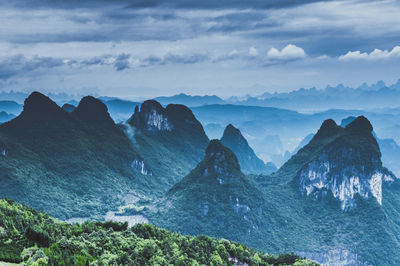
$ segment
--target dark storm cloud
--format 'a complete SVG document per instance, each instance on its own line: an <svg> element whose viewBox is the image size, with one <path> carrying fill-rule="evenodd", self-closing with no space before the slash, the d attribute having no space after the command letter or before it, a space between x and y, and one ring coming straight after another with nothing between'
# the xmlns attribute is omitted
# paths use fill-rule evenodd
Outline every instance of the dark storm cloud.
<svg viewBox="0 0 400 266"><path fill-rule="evenodd" d="M25 73L40 69L48 69L64 65L63 60L49 57L40 57L36 56L32 58L28 58L22 55L16 55L0 60L0 79L8 79L16 75Z"/></svg>
<svg viewBox="0 0 400 266"><path fill-rule="evenodd" d="M20 44L29 43L108 42L162 41L181 41L211 35L224 35L235 36L244 40L254 40L272 45L286 45L290 43L295 43L307 50L310 55L326 54L332 56L337 56L346 52L349 48L362 50L375 48L382 44L381 40L385 39L386 48L395 46L398 42L398 31L388 35L388 28L373 30L369 30L367 35L363 31L357 32L356 26L353 20L344 21L338 15L335 8L346 10L346 6L341 7L333 6L332 12L326 9L322 13L313 6L302 7L302 5L320 2L328 4L333 1L291 1L287 0L259 1L166 1L162 0L142 1L112 0L84 1L18 0L11 2L0 1L4 7L16 6L21 9L31 11L21 15L17 22L33 20L32 25L39 25L41 20L54 20L56 25L47 22L49 30L44 30L43 26L38 27L37 32L32 26L32 31L16 31L11 27L5 27L0 36L3 41ZM287 13L299 8L303 8L302 12ZM35 7L43 7L42 13L34 14L39 9ZM308 22L307 17L315 20L314 24ZM347 3L357 4L357 1L348 1ZM373 1L364 1L358 3L367 3ZM68 8L77 8L72 11ZM343 5L344 1L338 1ZM54 11L60 12L54 15Z"/></svg>
<svg viewBox="0 0 400 266"><path fill-rule="evenodd" d="M251 1L235 0L218 0L220 1L210 0L197 1L187 0L147 0L149 1L141 0L90 0L61 0L57 1L51 0L14 0L12 5L20 7L35 7L72 8L93 7L106 6L116 4L124 4L126 7L138 9L160 7L177 8L200 9L225 9L236 8L241 9L245 8L268 9L284 8L302 5L317 2L323 2L329 0L255 0ZM6 3L6 1L2 1L1 3Z"/></svg>
<svg viewBox="0 0 400 266"><path fill-rule="evenodd" d="M141 66L145 67L148 66L162 65L173 64L194 64L206 61L210 59L208 55L206 54L200 54L182 55L172 54L170 53L162 57L160 56L151 56L147 57L142 60L141 61Z"/></svg>
<svg viewBox="0 0 400 266"><path fill-rule="evenodd" d="M207 54L194 54L182 55L169 53L164 56L150 56L142 58L133 58L131 54L125 53L117 55L109 55L97 56L81 60L34 56L35 57L26 57L23 55L16 55L0 59L0 80L6 80L15 76L22 76L34 71L43 70L48 70L62 66L79 69L84 68L89 68L95 66L109 66L114 68L117 72L133 68L146 68L160 65L181 64L194 64L206 61L210 59Z"/></svg>
<svg viewBox="0 0 400 266"><path fill-rule="evenodd" d="M114 68L118 71L121 71L130 68L129 58L132 56L129 54L127 54L123 53L125 54L120 54L115 60L114 65L113 63Z"/></svg>

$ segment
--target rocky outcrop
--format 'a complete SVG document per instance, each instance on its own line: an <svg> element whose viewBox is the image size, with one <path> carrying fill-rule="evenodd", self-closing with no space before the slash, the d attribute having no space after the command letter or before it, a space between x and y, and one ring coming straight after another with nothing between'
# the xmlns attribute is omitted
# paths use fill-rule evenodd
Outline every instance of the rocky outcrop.
<svg viewBox="0 0 400 266"><path fill-rule="evenodd" d="M0 155L3 156L7 156L8 152L8 151L4 143L3 144L1 140L0 143Z"/></svg>
<svg viewBox="0 0 400 266"><path fill-rule="evenodd" d="M171 104L164 108L161 104L154 100L148 100L143 102L140 108L136 106L133 116L126 122L137 129L155 134L162 132L166 133L170 136L174 135L174 138L179 138L179 142L183 142L183 140L188 140L191 144L196 146L199 145L205 149L207 144L209 141L200 122L195 117L190 109L183 105L175 104Z"/></svg>
<svg viewBox="0 0 400 266"><path fill-rule="evenodd" d="M143 102L139 110L138 106L135 107L135 111L132 117L128 121L128 123L135 127L143 130L152 131L170 131L173 129L173 125L169 120L167 116L166 111L157 101L152 100L148 100Z"/></svg>
<svg viewBox="0 0 400 266"><path fill-rule="evenodd" d="M327 150L315 160L309 163L301 172L299 176L300 188L302 192L308 196L319 197L326 197L329 191L339 202L342 210L347 210L352 207L356 207L355 197L358 195L366 199L371 197L375 198L378 203L382 205L382 186L383 182L394 182L394 177L384 169L378 168L374 171L370 173L363 172L351 165L344 167L338 167L341 163L330 159L331 156ZM359 158L360 154L350 148L343 148L337 151L343 155L342 160L351 160L352 155Z"/></svg>
<svg viewBox="0 0 400 266"><path fill-rule="evenodd" d="M383 199L382 184L386 182L392 183L395 177L392 173L382 166L381 157L378 144L372 134L372 127L368 120L364 117L358 117L343 129L335 124L333 120L329 120L325 121L318 132L313 139L312 142L320 141L322 143L327 142L324 146L314 158L301 168L298 178L301 192L306 195L316 198L325 197L330 194L339 201L342 211L356 206L356 197L357 195L364 199L373 198L381 205Z"/></svg>
<svg viewBox="0 0 400 266"><path fill-rule="evenodd" d="M358 266L368 266L372 264L361 260L358 255L346 249L342 249L336 248L338 249L334 249L324 252L296 252L298 255L317 262L323 265L347 266L351 265Z"/></svg>
<svg viewBox="0 0 400 266"><path fill-rule="evenodd" d="M131 163L131 167L143 175L148 175L152 176L152 171L148 169L143 160L141 159L134 159Z"/></svg>

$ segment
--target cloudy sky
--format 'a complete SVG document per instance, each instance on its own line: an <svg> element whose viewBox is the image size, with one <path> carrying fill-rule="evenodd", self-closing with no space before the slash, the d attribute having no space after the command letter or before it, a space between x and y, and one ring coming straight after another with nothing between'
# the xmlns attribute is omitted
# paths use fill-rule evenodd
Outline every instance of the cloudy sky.
<svg viewBox="0 0 400 266"><path fill-rule="evenodd" d="M156 0L108 0L16 0L12 1L0 0L0 91L22 91L65 92L73 94L92 94L136 98L170 95L182 92L195 95L214 94L224 97L233 95L260 94L266 91L288 91L304 87L324 88L327 84L356 86L364 82L373 83L381 79L390 84L400 79L400 1L382 0L378 1L358 0L331 1L293 0L267 0L253 1L231 0L176 1Z"/></svg>

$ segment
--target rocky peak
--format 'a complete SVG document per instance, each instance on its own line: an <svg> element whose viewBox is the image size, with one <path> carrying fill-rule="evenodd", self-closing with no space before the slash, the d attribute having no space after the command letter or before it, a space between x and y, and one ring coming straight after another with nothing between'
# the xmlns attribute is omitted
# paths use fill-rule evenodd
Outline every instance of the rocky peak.
<svg viewBox="0 0 400 266"><path fill-rule="evenodd" d="M335 121L332 119L326 119L322 124L316 135L315 134L314 139L319 139L328 138L336 135L341 129L341 127L337 125Z"/></svg>
<svg viewBox="0 0 400 266"><path fill-rule="evenodd" d="M233 151L237 157L240 165L243 172L247 173L260 174L269 174L274 171L276 171L276 167L272 163L266 164L260 159L256 155L253 150L249 145L247 141L241 133L239 129L235 128L231 123L225 128L223 136L221 139L221 143Z"/></svg>
<svg viewBox="0 0 400 266"><path fill-rule="evenodd" d="M313 157L308 159L308 162L299 170L299 177L300 189L303 194L317 198L326 196L330 194L339 201L342 210L348 210L349 208L356 207L356 194L363 198L375 198L378 203L382 205L382 184L386 182L390 183L394 181L394 177L392 173L382 166L380 149L371 133L372 129L371 123L363 116L357 118L346 127L345 130L337 130L337 134L333 134L335 127L332 122L325 121L323 125L318 133L323 132L325 137L329 135L324 132L330 132L329 136L331 139L326 144L314 145L315 137L308 145L307 153L313 150L315 151L310 153ZM299 153L306 152L300 149ZM312 147L318 147L318 151Z"/></svg>
<svg viewBox="0 0 400 266"><path fill-rule="evenodd" d="M7 156L8 152L6 145L0 140L0 156Z"/></svg>
<svg viewBox="0 0 400 266"><path fill-rule="evenodd" d="M161 104L154 100L147 100L141 104L140 111L137 105L135 108L135 111L132 117L128 121L129 124L135 127L143 130L152 131L170 131L173 129L173 125L169 120L167 116L166 111L161 105Z"/></svg>
<svg viewBox="0 0 400 266"><path fill-rule="evenodd" d="M235 145L239 145L242 144L248 145L247 140L244 138L239 129L235 128L232 124L230 124L225 128L222 139L221 140L222 143L235 143Z"/></svg>
<svg viewBox="0 0 400 266"><path fill-rule="evenodd" d="M360 116L347 125L345 129L350 132L352 133L361 134L365 134L370 135L373 130L373 128L370 122L367 118L363 116Z"/></svg>
<svg viewBox="0 0 400 266"><path fill-rule="evenodd" d="M48 117L56 115L61 112L62 112L62 109L53 101L48 97L38 92L34 92L29 95L29 97L25 99L24 104L22 115L32 117L36 116L43 117Z"/></svg>
<svg viewBox="0 0 400 266"><path fill-rule="evenodd" d="M205 176L212 175L217 175L220 183L225 183L225 177L226 177L235 173L240 172L240 166L237 158L233 152L228 148L221 144L220 140L211 140L206 150L206 155L204 160L205 164L204 174Z"/></svg>
<svg viewBox="0 0 400 266"><path fill-rule="evenodd" d="M87 97L82 98L79 104L73 112L74 115L87 122L98 124L110 123L114 123L113 122L108 112L108 110L105 104L98 99L94 97L90 96L85 96Z"/></svg>

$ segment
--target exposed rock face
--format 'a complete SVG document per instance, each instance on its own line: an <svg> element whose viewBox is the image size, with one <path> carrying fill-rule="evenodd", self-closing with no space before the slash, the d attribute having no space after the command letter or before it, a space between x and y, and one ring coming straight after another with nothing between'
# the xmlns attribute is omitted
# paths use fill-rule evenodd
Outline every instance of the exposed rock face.
<svg viewBox="0 0 400 266"><path fill-rule="evenodd" d="M131 167L143 175L148 175L152 176L152 171L147 168L143 160L139 159L136 159L131 162Z"/></svg>
<svg viewBox="0 0 400 266"><path fill-rule="evenodd" d="M334 249L324 252L295 252L300 256L316 261L324 265L347 266L351 265L358 266L368 266L372 264L363 261L359 259L357 254L355 254L348 250L344 249Z"/></svg>
<svg viewBox="0 0 400 266"><path fill-rule="evenodd" d="M7 156L8 152L7 148L6 148L5 144L3 144L0 140L0 155L3 156Z"/></svg>
<svg viewBox="0 0 400 266"><path fill-rule="evenodd" d="M361 171L354 166L340 167L340 162L328 159L330 156L329 151L320 156L315 160L309 163L307 167L302 170L300 174L300 182L301 190L308 196L320 197L326 196L329 190L334 197L339 200L342 211L356 206L355 199L356 193L363 198L367 198L374 197L380 205L382 202L382 183L394 181L393 176L389 174L385 170L378 168L374 171L370 173L366 173ZM337 152L343 154L342 160L347 161L352 156L359 156L361 155L350 148L343 148Z"/></svg>
<svg viewBox="0 0 400 266"><path fill-rule="evenodd" d="M237 157L239 161L242 171L246 173L263 174L268 174L272 172L277 170L275 166L271 163L266 164L260 159L256 155L253 150L249 145L246 139L244 138L239 129L235 128L233 125L229 124L226 128L223 135L221 139L221 143L233 151Z"/></svg>
<svg viewBox="0 0 400 266"><path fill-rule="evenodd" d="M161 106L161 104L154 100L149 100L142 103L141 107L136 106L134 114L127 122L129 124L140 130L154 133L161 132L173 132L174 135L181 137L193 143L191 144L197 143L195 145L199 144L205 149L207 144L209 141L200 122L195 117L190 109L183 105L175 104L170 104L165 108Z"/></svg>
<svg viewBox="0 0 400 266"><path fill-rule="evenodd" d="M362 198L375 198L378 203L382 205L382 184L385 182L393 182L395 177L386 169L382 167L381 156L378 145L375 139L372 135L372 127L368 120L363 117L359 117L352 122L344 129L332 124L332 121L325 121L321 128L312 141L320 140L325 142L327 138L333 138L333 140L326 144L319 154L303 167L299 174L299 179L300 189L305 195L317 198L326 196L330 194L339 201L342 210L346 210L357 205L355 198L357 194Z"/></svg>
<svg viewBox="0 0 400 266"><path fill-rule="evenodd" d="M166 111L157 101L151 100L143 102L140 108L140 112L138 106L136 106L134 114L128 122L130 124L140 129L150 131L170 131L173 129L173 125L169 120L167 116Z"/></svg>

